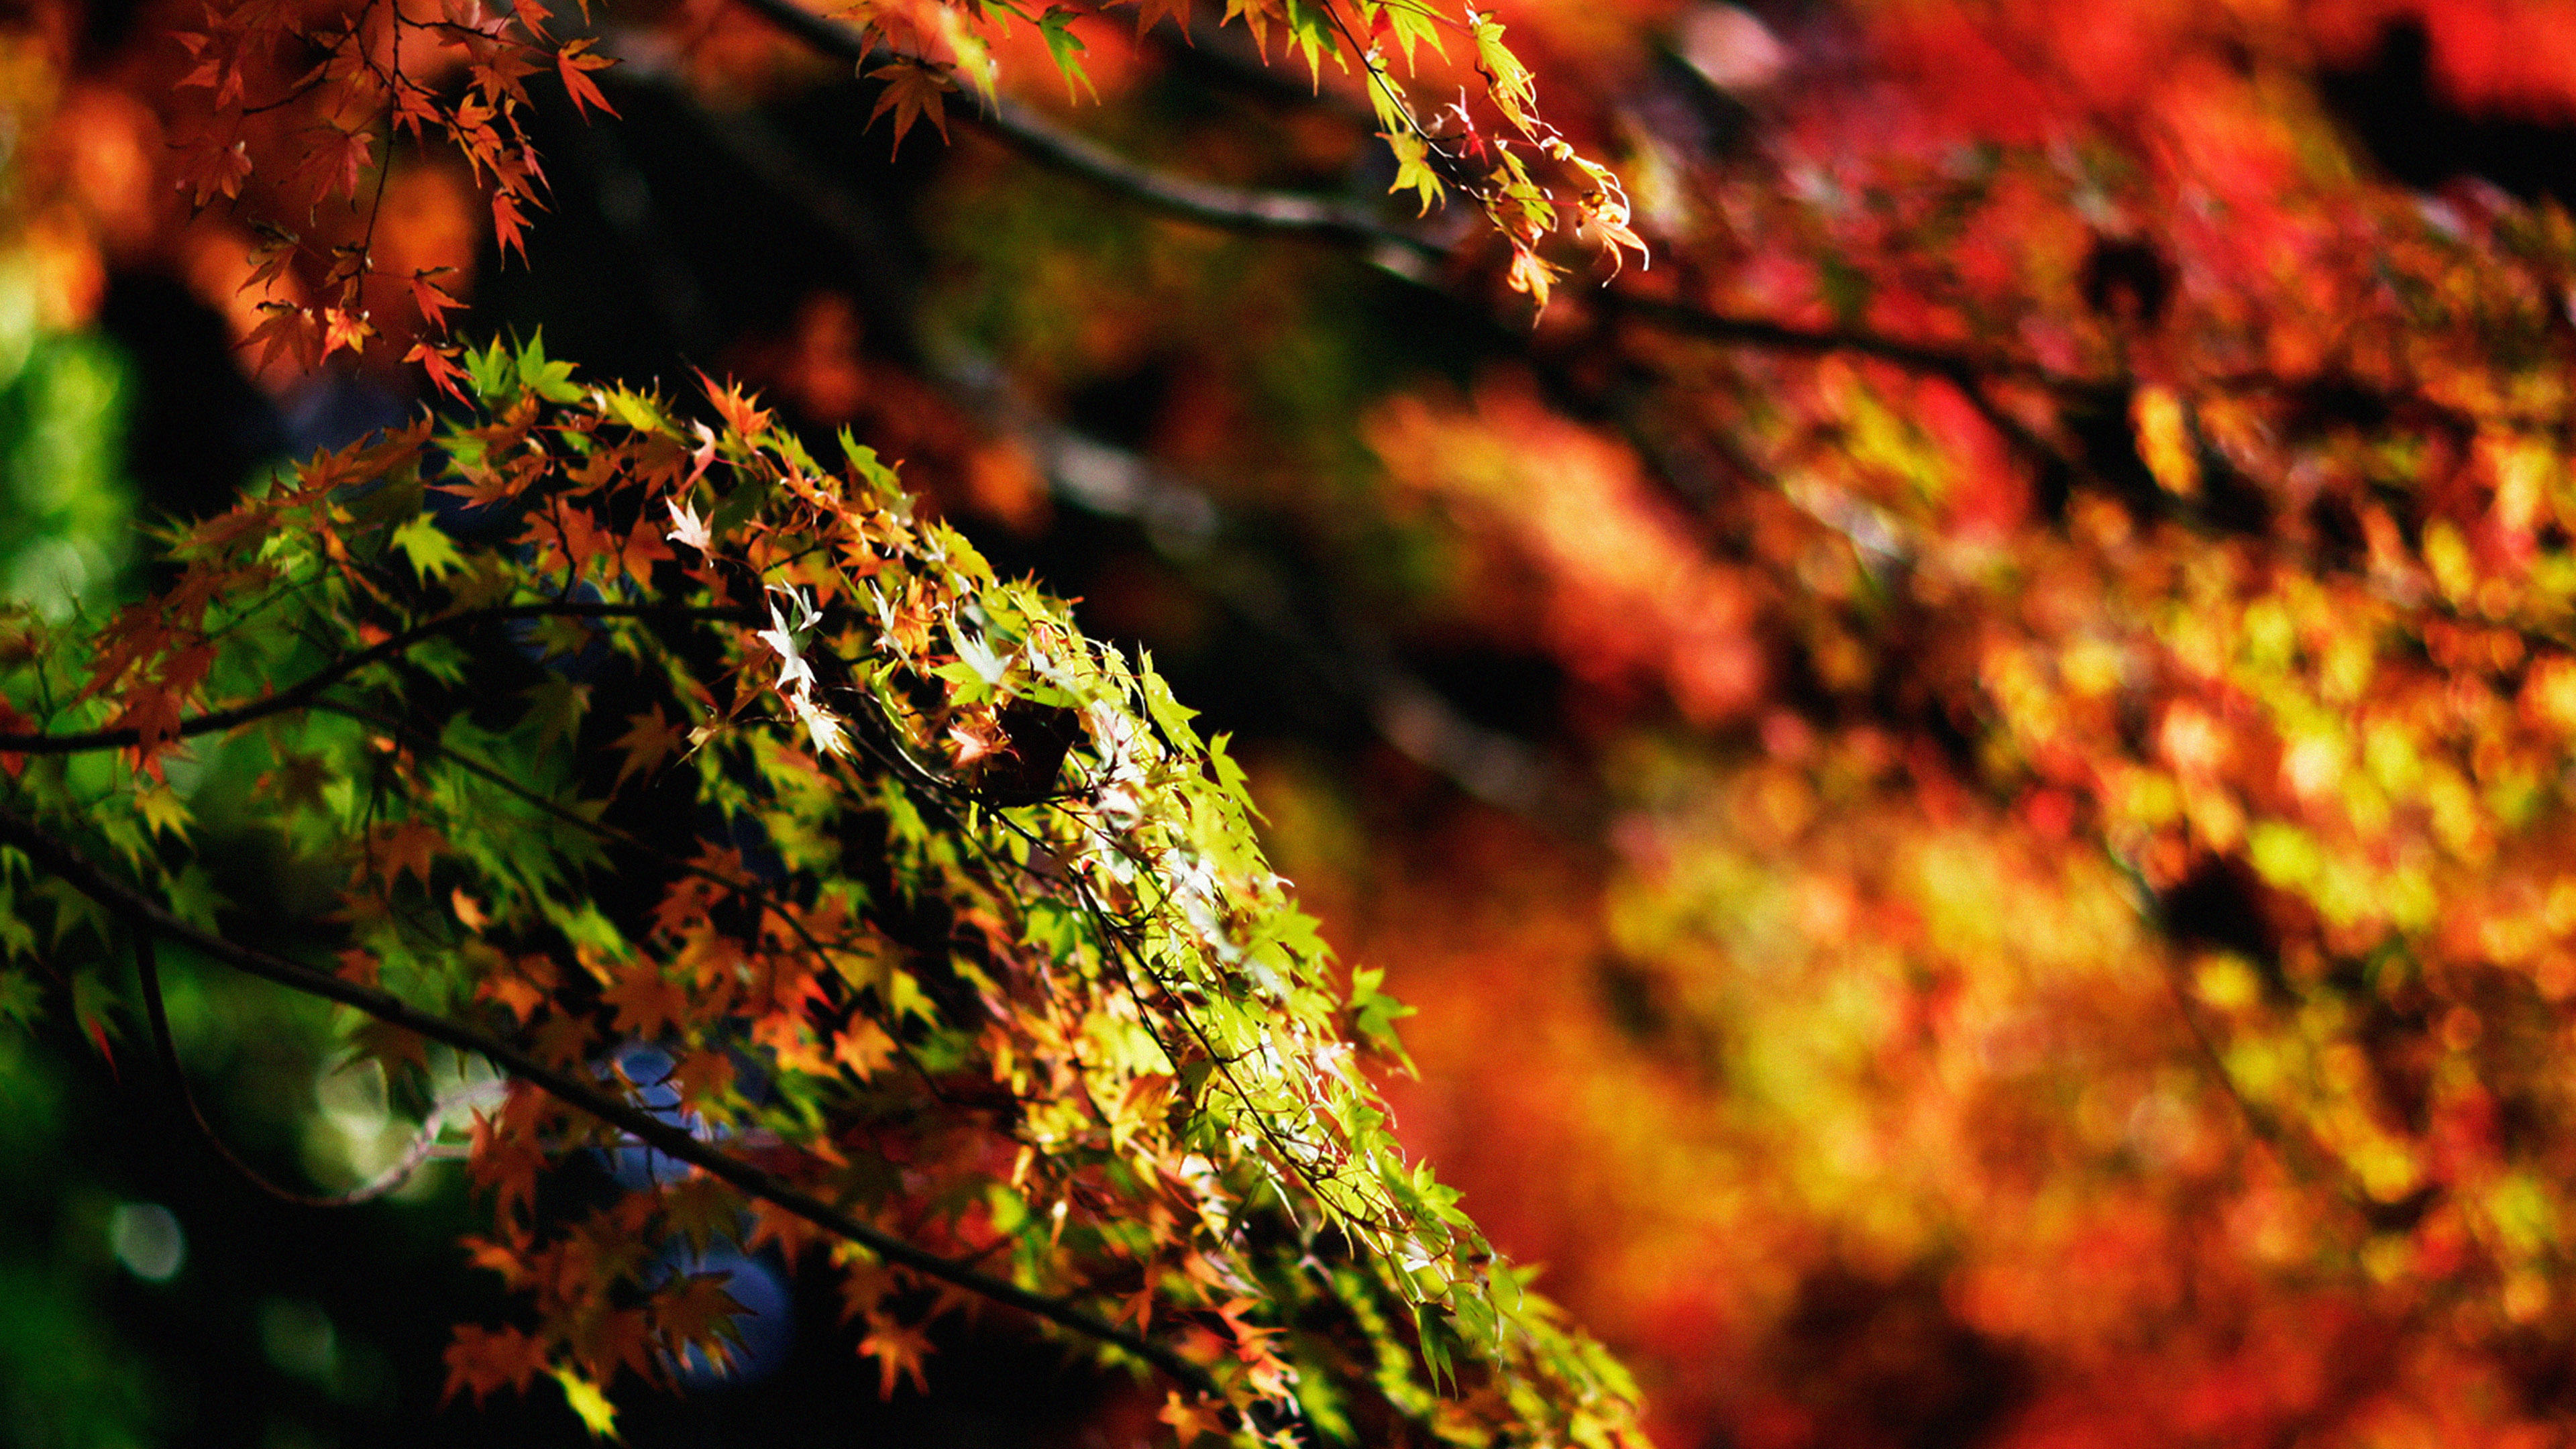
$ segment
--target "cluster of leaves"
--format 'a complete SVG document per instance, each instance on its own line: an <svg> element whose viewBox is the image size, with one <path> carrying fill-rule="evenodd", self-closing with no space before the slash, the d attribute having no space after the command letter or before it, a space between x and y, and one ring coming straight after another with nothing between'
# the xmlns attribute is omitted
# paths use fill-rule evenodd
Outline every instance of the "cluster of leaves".
<svg viewBox="0 0 2576 1449"><path fill-rule="evenodd" d="M1564 226L1599 248L1616 271L1624 249L1645 256L1624 187L1612 169L1581 154L1566 134L1540 114L1535 75L1504 41L1505 27L1493 12L1467 5L1456 19L1414 0L1229 0L1221 24L1241 20L1265 57L1275 28L1290 55L1303 59L1319 89L1326 59L1359 82L1398 168L1389 192L1413 191L1425 213L1454 186L1473 201L1513 250L1507 282L1544 308L1563 269L1540 256L1539 245ZM857 6L852 13L862 47L885 47L900 58L861 68L886 85L874 113L892 115L897 142L925 114L945 133L944 96L962 76L990 105L999 73L989 34L1016 18L1037 28L1069 91L1090 87L1079 58L1085 47L1069 27L1083 12L1058 3L1033 16L1007 0L952 5L945 0L912 0L903 4ZM1457 101L1435 108L1419 98L1418 50L1425 45L1444 62L1454 38L1498 125L1478 119L1461 87ZM1190 0L1136 0L1138 34L1165 20L1186 37L1191 23ZM1571 215L1562 215L1550 179L1572 188ZM1413 84L1396 76L1391 39Z"/></svg>
<svg viewBox="0 0 2576 1449"><path fill-rule="evenodd" d="M672 1271L657 1243L823 1245L887 1384L923 1373L924 1321L985 1295L1038 1312L1109 1358L1172 1377L1166 1417L1181 1433L1480 1443L1523 1434L1601 1445L1629 1439L1634 1400L1619 1370L1503 1265L1429 1172L1400 1154L1362 1057L1394 1053L1395 1006L1368 971L1344 975L1253 840L1242 773L1150 669L1085 639L1057 601L994 575L951 526L922 517L866 447L830 473L737 389L707 389L722 426L679 419L659 397L575 382L566 364L497 343L466 355L479 413L316 458L266 493L171 538L175 581L96 630L11 618L0 744L23 829L114 863L181 923L213 936L227 923L172 776L216 754L260 775L262 847L328 898L338 975L612 1096L645 1100L716 1153L750 1153L753 1178L680 1168L569 1220L538 1209L549 1159L631 1139L526 1081L474 1122L473 1171L497 1213L473 1255L534 1301L532 1326L458 1330L450 1386L480 1394L548 1372L597 1425L620 1372L656 1383L689 1351L723 1360L733 1306L716 1278ZM52 937L161 929L18 851L8 857L10 980L24 980L47 909ZM408 1017L360 1026L352 1049L420 1080L429 1045ZM635 1080L631 1045L656 1047L668 1070Z"/></svg>
<svg viewBox="0 0 2576 1449"><path fill-rule="evenodd" d="M446 338L446 314L458 305L443 264L414 267L407 276L378 278L373 237L398 138L452 144L483 192L500 254L523 253L530 215L546 206L546 175L529 133L532 76L555 77L579 112L614 111L591 74L609 65L585 7L579 27L562 27L547 7L444 0L427 14L398 0L374 0L321 13L271 0L207 0L201 21L176 33L190 60L182 78L179 184L199 209L219 201L253 219L259 238L242 290L265 317L252 336L264 359L287 358L306 371L385 335L442 390L461 397L460 347ZM1399 167L1392 190L1415 192L1426 210L1454 188L1471 198L1512 248L1508 282L1544 306L1563 268L1542 258L1539 246L1562 227L1600 247L1615 270L1623 250L1644 254L1620 180L1539 114L1534 74L1504 42L1501 21L1472 7L1453 19L1415 0L1260 0L1228 6L1266 54L1274 28L1320 79L1326 57L1361 84ZM896 144L924 117L946 134L945 98L963 78L984 108L998 103L997 44L1016 21L1034 27L1072 94L1088 86L1074 23L1090 13L1056 4L1035 15L1008 0L922 0L848 11L861 71L881 85L874 116L891 116ZM1436 113L1396 76L1385 42L1392 38L1410 71L1424 42L1442 59L1455 38L1493 116L1481 122L1464 95ZM418 334L381 334L375 314L397 297L418 313ZM1138 32L1162 19L1187 34L1188 1L1145 0ZM256 165L253 155L296 157L291 167ZM341 223L336 200L364 221L355 231ZM1551 183L1571 189L1567 207Z"/></svg>
<svg viewBox="0 0 2576 1449"><path fill-rule="evenodd" d="M1787 12L1614 3L1515 12L1516 59L1481 11L1460 30L1416 7L1229 6L1257 37L1354 65L1405 192L1466 191L1512 239L1514 285L1547 296L1545 163L1569 168L1596 239L1651 238L1662 266L1557 304L1468 390L1386 376L1344 270L1142 230L957 158L944 297L1039 399L1093 397L1161 367L1177 378L1143 445L1233 503L1276 507L1363 583L1403 650L1480 646L1567 680L1561 709L1510 707L1539 738L1498 790L1493 745L1396 689L1364 702L1390 745L1535 820L1422 808L1437 790L1382 768L1273 796L1287 838L1338 810L1368 826L1296 857L1302 880L1366 858L1348 927L1427 1010L1417 1129L1596 1325L1649 1364L1662 1430L1777 1445L2007 1436L2088 1443L2307 1437L2465 1442L2563 1421L2576 1310L2567 1297L2576 895L2565 866L2572 686L2567 219L2470 183L2427 196L2376 177L2327 99L2389 15L2426 28L2444 76L2480 105L2564 96L2506 37L2560 24L2543 8L2337 2L2287 9L1910 5ZM545 732L582 741L580 659L665 639L652 699L579 786L631 840L598 846L625 876L701 891L704 939L614 907L615 940L562 931L492 991L525 1033L588 1010L587 1062L620 1021L662 1035L703 1005L738 1035L673 1044L692 1108L739 1145L788 1140L769 1112L823 1076L985 1114L905 1172L963 1185L970 1158L1013 1194L898 1225L957 1254L1036 1239L1054 1204L1143 1202L1146 1178L1049 1179L1020 1146L1257 1123L1218 1196L1258 1202L1279 1247L1314 1229L1473 1277L1481 1252L1343 1132L1377 1130L1312 1012L1367 1040L1394 1008L1361 978L1341 1005L1297 1004L1310 947L1259 924L1260 871L1128 813L1121 769L1232 811L1220 753L1194 774L1144 675L1072 648L1045 607L988 580L920 592L863 570L894 534L813 504L745 401L719 397L727 431L672 430L648 399L581 435L658 437L680 486L535 522L504 495L514 476L627 477L547 428L439 444L558 580L579 556L596 599L557 588L528 716L481 706L458 750L530 780ZM507 1382L550 1362L587 1385L662 1311L566 1270L661 1223L640 1206L580 1239L497 1236L486 1250L576 1330L468 1342L468 1382ZM1079 85L1078 13L922 5L853 11L898 139L960 85L991 96L1001 33L1024 22ZM934 1047L1054 929L1133 994L1020 1039ZM1423 1301L1393 1278L1320 1308L1261 1262L1147 1323L1241 1350L1228 1295L1262 1293L1325 1340ZM748 780L746 758L829 781L821 824L703 776L692 799L763 825L665 840L626 813L693 769ZM445 857L436 824L379 839L379 884L417 910L434 871L459 922L517 900ZM728 652L581 618L694 568ZM694 964L738 947L759 961L866 920L864 965L787 974L793 1010ZM540 356L452 354L451 386L605 415ZM478 598L474 556L408 514L406 601ZM1407 62L1471 68L1499 125L1421 108L1377 46L1390 33ZM430 768L424 742L310 719L392 778ZM140 871L178 817L140 797L116 844ZM1254 983L1287 1044L1244 1038L1217 980ZM771 881L826 860L865 896L808 900ZM95 720L160 741L181 717L91 699ZM744 464L781 471L745 514L712 492ZM531 807L521 825L574 857L599 835ZM1559 135L1532 112L1537 72L1585 113ZM869 1335L890 1382L913 1362L900 1314ZM1144 1319L1145 1268L1083 1281ZM820 574L746 520L834 542ZM1618 152L1637 208L1576 158ZM951 536L905 522L936 575ZM1266 1361L1216 1360L1253 1393Z"/></svg>
<svg viewBox="0 0 2576 1449"><path fill-rule="evenodd" d="M494 235L503 253L521 252L530 213L544 206L545 172L528 136L529 76L552 73L578 108L614 112L589 74L611 64L590 35L557 36L541 3L492 8L466 0L414 15L398 0L375 0L325 15L270 0L225 5L209 2L199 25L174 33L191 61L178 89L203 106L180 139L180 184L196 207L248 201L262 237L241 290L265 292L291 274L310 291L257 303L266 318L251 337L266 357L285 356L309 370L344 350L356 355L378 334L367 283L374 277L373 232L391 169L389 150L403 133L419 146L433 133L460 151L486 196ZM456 389L458 347L436 340L458 300L440 280L447 267L423 267L388 282L414 304L426 332L406 352L444 389ZM367 200L364 228L355 236L301 234L335 198L354 209ZM301 157L284 175L258 166L253 150Z"/></svg>

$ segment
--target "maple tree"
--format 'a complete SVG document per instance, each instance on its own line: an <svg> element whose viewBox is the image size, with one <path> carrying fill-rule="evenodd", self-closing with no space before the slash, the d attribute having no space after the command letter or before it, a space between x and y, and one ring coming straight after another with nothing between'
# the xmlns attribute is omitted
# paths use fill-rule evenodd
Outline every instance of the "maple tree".
<svg viewBox="0 0 2576 1449"><path fill-rule="evenodd" d="M417 377L435 408L168 535L154 598L112 614L116 521L49 513L8 658L13 993L108 1039L136 940L261 972L374 1015L352 1045L463 1129L498 1219L472 1246L535 1316L458 1330L450 1381L466 1397L549 1376L597 1423L619 1378L664 1382L744 1320L653 1244L753 1236L841 1278L869 1386L897 1395L939 1377L924 1324L981 1295L1146 1376L1167 1430L1343 1438L1627 1435L1626 1382L1492 1255L1453 1197L1638 1368L1661 1442L2527 1442L2565 1422L2569 874L2568 223L2552 172L2471 150L2484 127L2564 112L2553 4L1586 6L1141 8L676 4L629 17L379 3L154 12L124 61L82 69L38 30L9 53L33 135L13 257L70 329L103 256L166 249L274 387L324 367ZM746 335L720 331L642 201L685 180L598 149L651 112L761 185L834 255ZM231 943L202 843L240 794L250 784L286 857L336 873L286 949ZM593 366L625 335L540 290L557 230L647 258L619 299L768 389L692 377L648 346L624 383L551 359L537 331ZM543 1208L544 1165L638 1141L675 1159L582 1216ZM1384 1088L1450 1187L1402 1164L1364 1058L1393 1051L1394 983L1422 1075ZM860 182L813 163L778 126L809 101L869 130ZM1361 971L1334 965L1251 841L1256 796L1280 857ZM1084 600L1080 616L984 564L960 526ZM146 134L158 203L126 202L112 158ZM874 290L894 235L935 255L892 301ZM1209 704L1243 735L1202 744L1174 699ZM1178 682L1087 641L1145 637ZM1285 92L1259 79L1273 38L1304 63Z"/></svg>
<svg viewBox="0 0 2576 1449"><path fill-rule="evenodd" d="M742 389L698 376L696 421L655 391L586 382L535 339L473 348L439 340L457 300L436 264L381 278L375 235L393 174L374 146L436 133L462 150L502 253L519 252L545 176L527 129L528 77L548 64L576 109L610 111L591 37L560 39L537 4L413 15L397 2L324 15L262 4L215 8L182 29L180 188L194 209L226 202L258 232L240 292L297 284L311 300L261 298L240 343L263 367L307 371L387 341L374 318L390 281L418 329L398 355L461 408L320 453L160 542L158 587L96 619L59 587L14 606L0 731L13 1011L31 1016L43 974L105 1057L120 958L163 1075L184 1082L158 961L170 949L355 1010L349 1058L427 1103L414 1148L379 1183L331 1198L263 1184L309 1206L356 1202L400 1181L451 1125L471 1127L470 1170L494 1217L466 1246L534 1310L527 1324L460 1325L445 1355L449 1397L554 1382L594 1434L615 1433L617 1381L669 1387L698 1365L721 1375L743 1344L729 1274L692 1268L718 1242L827 1264L884 1391L926 1384L933 1318L983 1304L1013 1309L1163 1392L1157 1416L1181 1440L1633 1440L1634 1390L1479 1235L1446 1188L1398 1149L1364 1058L1400 1059L1378 973L1341 969L1254 841L1245 777L1220 736L1204 743L1149 661L1095 644L1034 585L1005 581L846 430L831 468ZM256 831L292 875L329 872L329 968L231 932L197 819L213 779L237 782L228 827ZM899 138L955 70L992 92L982 33L1016 15L935 5L829 34L846 53L910 46L874 69ZM1533 249L1555 216L1509 143L1473 137L1474 166L1449 168L1514 246L1513 285L1544 300L1552 272ZM1620 245L1618 183L1544 125L1493 21L1471 15L1467 31L1503 116L1548 159L1590 178L1581 210ZM1355 62L1412 173L1433 146L1376 49L1351 52L1337 11L1290 10L1293 49ZM625 1144L646 1154L641 1178L585 1212L540 1207L548 1161ZM1069 10L1028 17L1070 81L1081 80ZM1415 48L1429 19L1364 5L1356 16ZM344 200L336 233L288 227Z"/></svg>

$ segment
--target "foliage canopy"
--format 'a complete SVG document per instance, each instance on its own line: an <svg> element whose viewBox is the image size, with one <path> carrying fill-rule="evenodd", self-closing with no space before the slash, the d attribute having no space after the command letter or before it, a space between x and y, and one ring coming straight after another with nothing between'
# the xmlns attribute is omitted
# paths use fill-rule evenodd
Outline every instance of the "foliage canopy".
<svg viewBox="0 0 2576 1449"><path fill-rule="evenodd" d="M1423 1082L1386 1088L1468 1203L1643 1372L1660 1438L1751 1444L2530 1441L2575 1415L2576 881L2565 865L2576 730L2567 171L2497 146L2564 112L2556 5L1537 4L1452 17L1403 3L1074 6L675 1L631 15L404 1L146 11L140 61L9 51L30 150L10 263L60 314L41 352L0 336L11 417L71 413L113 371L78 325L84 258L160 255L292 391L317 367L441 389L431 416L329 451L149 549L126 542L110 468L68 443L3 539L11 589L8 1003L124 1048L117 1008L138 939L173 961L229 961L375 1012L354 1041L425 1112L476 1121L475 1172L500 1209L474 1244L535 1309L460 1336L458 1392L557 1377L585 1413L618 1376L665 1379L732 1319L658 1244L731 1233L791 1245L845 1284L883 1386L920 1381L923 1322L980 1295L1133 1369L1182 1437L1621 1439L1633 1393L1405 1162L1365 1072L1404 1008L1325 951L1252 842L1248 784L1327 921L1422 1006ZM790 269L740 329L723 313L771 279L687 181L718 159L837 260ZM615 1201L567 1214L539 1164L580 1148L636 1154ZM978 561L1019 549L1076 612ZM1308 62L1283 91L1253 62L1270 39ZM1222 709L1236 736L1202 743L1175 698ZM113 579L156 568L153 603L116 612Z"/></svg>

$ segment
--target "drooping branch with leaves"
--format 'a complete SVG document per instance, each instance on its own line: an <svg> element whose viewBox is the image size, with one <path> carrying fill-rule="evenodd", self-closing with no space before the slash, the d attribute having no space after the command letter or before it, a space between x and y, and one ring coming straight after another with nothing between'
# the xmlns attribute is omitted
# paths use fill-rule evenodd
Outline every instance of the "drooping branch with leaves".
<svg viewBox="0 0 2576 1449"><path fill-rule="evenodd" d="M550 1373L599 1428L620 1375L655 1384L689 1351L723 1360L734 1307L717 1279L653 1269L658 1241L824 1244L886 1381L924 1374L925 1318L977 1298L1022 1311L1104 1361L1160 1377L1174 1428L1281 1440L1624 1443L1633 1433L1633 1390L1497 1257L1425 1167L1404 1159L1364 1065L1401 1059L1375 972L1344 972L1261 855L1241 772L1150 667L1092 642L1034 585L997 579L954 528L916 515L892 472L854 440L828 469L737 389L707 387L716 422L501 343L466 356L477 410L311 461L261 495L170 538L171 582L96 630L15 610L6 635L6 909L22 973L37 924L248 971L363 1014L356 1049L399 1076L479 1061L511 1082L472 1122L472 1172L496 1213L473 1252L531 1303L526 1322L458 1329L450 1386L479 1395ZM337 879L318 945L299 953L234 939L198 852L210 846L167 776L214 761L258 775L263 827L288 870ZM538 1178L563 1154L628 1143L661 1154L668 1170L575 1219L537 1212Z"/></svg>

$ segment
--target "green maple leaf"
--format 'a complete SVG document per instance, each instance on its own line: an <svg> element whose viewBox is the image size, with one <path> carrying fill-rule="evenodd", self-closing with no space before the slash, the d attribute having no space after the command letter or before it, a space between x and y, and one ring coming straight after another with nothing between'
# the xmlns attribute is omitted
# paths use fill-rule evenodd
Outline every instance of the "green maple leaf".
<svg viewBox="0 0 2576 1449"><path fill-rule="evenodd" d="M33 977L24 971L0 971L0 1019L13 1023L21 1029L32 1027L42 1013L42 990Z"/></svg>
<svg viewBox="0 0 2576 1449"><path fill-rule="evenodd" d="M418 574L428 582L440 582L449 574L463 567L464 560L453 539L439 526L432 515L423 513L396 529L388 542L405 554Z"/></svg>
<svg viewBox="0 0 2576 1449"><path fill-rule="evenodd" d="M1038 20L1039 31L1067 84L1069 100L1078 99L1075 87L1078 81L1081 88L1092 92L1093 100L1098 103L1098 95L1076 56L1087 51L1087 45L1068 28L1079 13L1057 5L1049 9Z"/></svg>

